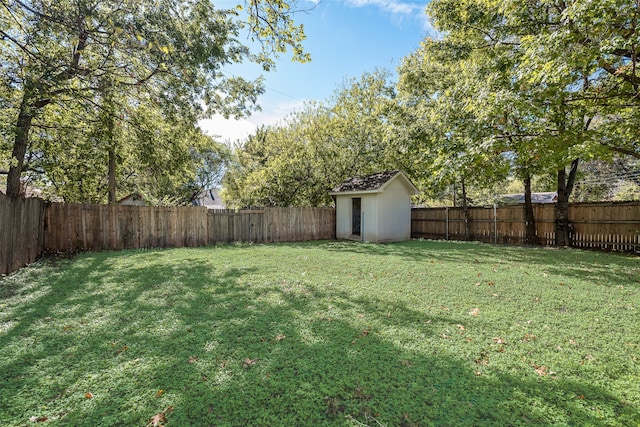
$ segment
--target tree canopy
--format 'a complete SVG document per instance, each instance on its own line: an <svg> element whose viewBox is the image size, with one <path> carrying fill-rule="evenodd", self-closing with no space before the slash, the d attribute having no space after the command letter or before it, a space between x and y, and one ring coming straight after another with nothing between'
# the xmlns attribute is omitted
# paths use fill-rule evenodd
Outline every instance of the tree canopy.
<svg viewBox="0 0 640 427"><path fill-rule="evenodd" d="M398 168L404 157L397 147L390 118L396 109L394 86L387 71L377 70L346 82L342 88L337 90L330 103L308 103L304 109L294 114L282 125L261 128L245 142L235 148L235 159L224 178L225 200L229 205L237 207L258 206L319 206L332 204L332 200L328 193L337 184L352 176L365 175L383 170Z"/></svg>
<svg viewBox="0 0 640 427"><path fill-rule="evenodd" d="M250 112L263 89L261 82L226 76L222 69L225 65L248 60L257 61L266 69L272 68L274 56L292 48L294 60L307 61L309 57L302 48L303 30L292 21L290 5L283 1L250 0L246 5L246 20L241 8L217 9L210 0L66 0L48 1L10 0L0 4L0 102L3 106L0 149L4 152L0 169L8 169L7 194L14 196L20 195L22 177L26 171L37 172L55 187L70 185L65 192L72 195L72 186L96 186L90 179L80 183L71 165L85 162L87 169L97 170L96 164L125 161L126 154L138 151L128 164L139 176L153 169L181 175L180 158L199 159L204 152L219 151L219 146L194 129L196 120L214 113L239 117ZM254 53L239 39L245 29L251 33L262 49ZM163 162L167 156L176 158L171 166ZM65 180L55 179L64 168Z"/></svg>
<svg viewBox="0 0 640 427"><path fill-rule="evenodd" d="M388 75L368 73L338 92L329 105L309 108L281 127L263 129L236 151L238 160L227 177L227 196L238 205L257 204L328 203L327 188L348 176L401 167L423 191L423 200L453 186L462 189L462 203L468 202L468 191L504 185L506 178L522 184L527 207L528 241L536 241L531 195L535 182L548 182L552 175L558 196L556 237L559 245L569 244L568 205L582 163L593 173L607 169L597 162L621 162L621 156L640 158L638 135L640 77L638 73L640 3L631 0L585 1L507 0L499 2L491 0L433 0L426 9L438 34L436 38L427 38L401 63L395 88ZM580 197L596 193L581 186ZM634 194L630 188L620 194Z"/></svg>
<svg viewBox="0 0 640 427"><path fill-rule="evenodd" d="M512 172L524 180L525 194L531 191L530 183L534 175L556 173L558 198L557 237L559 246L569 243L568 204L580 161L610 157L615 152L638 156L637 134L629 130L636 122L637 3L624 0L604 2L507 1L473 0L461 3L453 0L435 0L427 8L441 37L425 40L417 51L405 59L400 69L399 93L409 107L406 114L413 129L409 143L418 156L427 159L433 164L424 180L445 179L468 172L477 180L500 177L498 165L507 159ZM528 218L534 219L530 207Z"/></svg>

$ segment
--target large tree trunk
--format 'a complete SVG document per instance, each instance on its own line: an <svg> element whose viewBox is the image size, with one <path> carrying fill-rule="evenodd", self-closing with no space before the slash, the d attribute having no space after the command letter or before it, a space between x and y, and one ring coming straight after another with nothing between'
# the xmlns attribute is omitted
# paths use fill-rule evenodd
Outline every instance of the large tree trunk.
<svg viewBox="0 0 640 427"><path fill-rule="evenodd" d="M526 244L537 244L536 231L536 226L532 202L531 192L531 176L527 173L524 179L524 192L525 202L524 206L525 212L525 222L526 226L525 231L525 238L524 240Z"/></svg>
<svg viewBox="0 0 640 427"><path fill-rule="evenodd" d="M115 124L115 107L112 96L112 87L110 83L105 91L105 101L103 107L104 108L105 120L104 124L106 132L105 135L108 148L108 204L116 204L117 201L116 196L116 147Z"/></svg>
<svg viewBox="0 0 640 427"><path fill-rule="evenodd" d="M28 100L25 96L20 107L16 128L13 151L7 181L7 190L6 194L11 197L21 197L23 193L20 179L24 165L24 161L29 142L29 133L34 116L32 110L28 105Z"/></svg>
<svg viewBox="0 0 640 427"><path fill-rule="evenodd" d="M556 246L563 247L567 247L571 245L570 236L569 208L568 204L575 180L576 175L579 162L579 159L575 159L572 163L568 177L564 167L558 170L557 177L557 196L555 232L556 236Z"/></svg>
<svg viewBox="0 0 640 427"><path fill-rule="evenodd" d="M109 159L108 170L108 204L116 204L117 201L116 196L116 163L115 150L113 147L109 149L108 155Z"/></svg>
<svg viewBox="0 0 640 427"><path fill-rule="evenodd" d="M41 99L34 102L34 87L25 87L23 97L21 103L16 126L15 136L11 162L7 180L7 195L11 197L19 197L23 195L23 189L21 183L21 174L25 167L24 161L29 145L29 133L34 119L38 111L50 103L51 99Z"/></svg>
<svg viewBox="0 0 640 427"><path fill-rule="evenodd" d="M49 94L62 91L52 90L53 83L59 83L67 81L75 77L78 73L78 68L81 53L86 47L89 35L85 27L84 14L78 20L78 40L73 52L69 65L48 80L45 85L42 78L32 76L25 79L23 90L23 94L16 126L14 145L12 153L12 159L7 180L7 195L18 198L21 194L21 184L20 180L24 166L24 159L29 146L29 134L32 122L40 110L52 102ZM45 63L45 76L55 69L47 69Z"/></svg>
<svg viewBox="0 0 640 427"><path fill-rule="evenodd" d="M453 206L454 208L457 207L457 194L456 183L454 180L453 187Z"/></svg>

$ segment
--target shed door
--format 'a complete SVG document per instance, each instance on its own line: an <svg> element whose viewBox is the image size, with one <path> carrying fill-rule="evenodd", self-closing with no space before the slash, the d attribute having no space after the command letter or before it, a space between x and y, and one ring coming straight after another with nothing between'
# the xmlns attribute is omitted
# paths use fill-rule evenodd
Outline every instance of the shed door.
<svg viewBox="0 0 640 427"><path fill-rule="evenodd" d="M361 235L361 198L352 198L352 235Z"/></svg>

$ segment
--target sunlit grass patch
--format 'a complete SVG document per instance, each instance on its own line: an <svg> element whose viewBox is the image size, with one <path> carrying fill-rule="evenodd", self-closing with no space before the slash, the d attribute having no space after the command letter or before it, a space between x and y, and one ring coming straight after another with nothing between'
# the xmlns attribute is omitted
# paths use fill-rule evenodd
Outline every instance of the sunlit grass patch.
<svg viewBox="0 0 640 427"><path fill-rule="evenodd" d="M640 261L635 257L567 250L536 249L447 242L414 241L387 245L333 242L269 245L233 245L204 248L83 254L70 261L44 262L2 279L0 290L0 425L19 426L36 422L73 425L143 425L166 418L167 425L386 425L458 425L637 425L640 421Z"/></svg>

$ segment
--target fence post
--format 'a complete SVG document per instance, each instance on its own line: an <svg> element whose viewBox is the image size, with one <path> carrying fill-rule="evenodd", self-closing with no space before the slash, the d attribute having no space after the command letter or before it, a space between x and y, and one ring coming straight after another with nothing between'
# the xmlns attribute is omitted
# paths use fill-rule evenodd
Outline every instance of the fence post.
<svg viewBox="0 0 640 427"><path fill-rule="evenodd" d="M494 244L497 244L497 207L495 203L494 203L493 207L494 221Z"/></svg>
<svg viewBox="0 0 640 427"><path fill-rule="evenodd" d="M449 207L445 207L446 216L445 214L446 220L446 240L449 240Z"/></svg>

